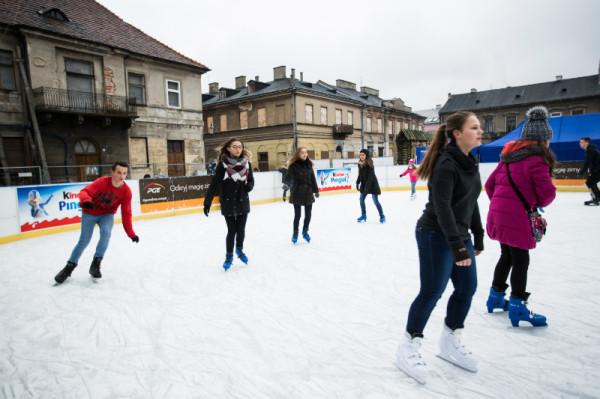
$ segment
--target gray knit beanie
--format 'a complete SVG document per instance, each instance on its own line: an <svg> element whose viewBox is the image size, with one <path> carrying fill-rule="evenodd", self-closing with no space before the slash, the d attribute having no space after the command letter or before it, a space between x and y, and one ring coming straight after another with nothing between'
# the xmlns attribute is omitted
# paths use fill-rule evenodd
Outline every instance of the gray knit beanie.
<svg viewBox="0 0 600 399"><path fill-rule="evenodd" d="M536 106L526 111L526 121L521 132L520 140L551 140L553 135L553 131L548 121L548 110L543 106Z"/></svg>

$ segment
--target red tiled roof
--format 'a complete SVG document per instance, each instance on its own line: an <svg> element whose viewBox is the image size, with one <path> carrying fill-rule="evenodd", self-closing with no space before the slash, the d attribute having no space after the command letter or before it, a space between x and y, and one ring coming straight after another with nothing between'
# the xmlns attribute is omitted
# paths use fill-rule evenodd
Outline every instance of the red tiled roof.
<svg viewBox="0 0 600 399"><path fill-rule="evenodd" d="M0 0L0 24L26 27L102 44L126 50L138 54L208 70L206 66L183 55L124 21L115 14L94 0ZM62 22L52 18L45 17L39 12L55 8L62 11L70 21Z"/></svg>

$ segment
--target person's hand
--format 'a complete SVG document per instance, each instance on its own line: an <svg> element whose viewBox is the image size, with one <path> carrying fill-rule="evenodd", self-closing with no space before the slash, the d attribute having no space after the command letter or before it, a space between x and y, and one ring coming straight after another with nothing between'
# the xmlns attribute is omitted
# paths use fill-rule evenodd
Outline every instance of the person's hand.
<svg viewBox="0 0 600 399"><path fill-rule="evenodd" d="M316 192L315 195L316 198L319 198L320 194L319 192Z"/></svg>
<svg viewBox="0 0 600 399"><path fill-rule="evenodd" d="M204 209L204 213L207 218L209 216L210 208L211 207L206 207L205 205Z"/></svg>
<svg viewBox="0 0 600 399"><path fill-rule="evenodd" d="M136 235L132 237L130 237L132 241L132 242L137 243L139 243L139 237L140 236Z"/></svg>
<svg viewBox="0 0 600 399"><path fill-rule="evenodd" d="M470 266L472 262L468 252L467 248L463 246L464 247L455 248L453 249L455 264L458 266L462 267L466 267Z"/></svg>
<svg viewBox="0 0 600 399"><path fill-rule="evenodd" d="M356 184L356 190L359 191L360 191L360 185L358 184Z"/></svg>
<svg viewBox="0 0 600 399"><path fill-rule="evenodd" d="M480 250L475 250L474 252L475 256L479 256L480 255L482 251Z"/></svg>
<svg viewBox="0 0 600 399"><path fill-rule="evenodd" d="M86 208L87 209L93 209L94 207L94 206L93 202L89 201L85 201L82 203L82 207Z"/></svg>
<svg viewBox="0 0 600 399"><path fill-rule="evenodd" d="M472 262L470 258L464 260L456 262L456 265L460 267L470 267Z"/></svg>

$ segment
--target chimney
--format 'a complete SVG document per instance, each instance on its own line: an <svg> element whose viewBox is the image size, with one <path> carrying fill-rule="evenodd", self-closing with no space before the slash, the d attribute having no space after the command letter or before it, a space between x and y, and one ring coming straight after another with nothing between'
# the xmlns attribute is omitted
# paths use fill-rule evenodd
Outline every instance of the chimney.
<svg viewBox="0 0 600 399"><path fill-rule="evenodd" d="M300 80L302 83L303 79L303 72L300 72Z"/></svg>
<svg viewBox="0 0 600 399"><path fill-rule="evenodd" d="M219 90L219 84L218 82L214 82L209 84L209 94L214 95L218 94Z"/></svg>
<svg viewBox="0 0 600 399"><path fill-rule="evenodd" d="M336 82L336 87L340 88L344 88L356 91L356 84L351 82L340 79L337 79Z"/></svg>
<svg viewBox="0 0 600 399"><path fill-rule="evenodd" d="M291 79L295 79L295 68L291 68L291 76L290 74Z"/></svg>
<svg viewBox="0 0 600 399"><path fill-rule="evenodd" d="M257 75L256 75L254 80L257 82L261 81L259 80L259 76Z"/></svg>
<svg viewBox="0 0 600 399"><path fill-rule="evenodd" d="M477 89L475 88L471 88L470 92L472 93L476 93L477 91Z"/></svg>
<svg viewBox="0 0 600 399"><path fill-rule="evenodd" d="M285 79L286 77L286 66L280 66L273 68L274 72L274 80L278 80Z"/></svg>
<svg viewBox="0 0 600 399"><path fill-rule="evenodd" d="M359 89L361 89L361 93L378 97L379 95L379 90L364 86L363 86Z"/></svg>
<svg viewBox="0 0 600 399"><path fill-rule="evenodd" d="M451 92L448 92L448 98L451 98L452 96Z"/></svg>
<svg viewBox="0 0 600 399"><path fill-rule="evenodd" d="M242 89L246 87L246 76L242 75L235 78L235 86L236 90Z"/></svg>
<svg viewBox="0 0 600 399"><path fill-rule="evenodd" d="M437 110L441 109L441 104L436 104L435 109Z"/></svg>
<svg viewBox="0 0 600 399"><path fill-rule="evenodd" d="M563 77L562 75L556 75L555 79L557 80L555 81L560 81L564 78Z"/></svg>

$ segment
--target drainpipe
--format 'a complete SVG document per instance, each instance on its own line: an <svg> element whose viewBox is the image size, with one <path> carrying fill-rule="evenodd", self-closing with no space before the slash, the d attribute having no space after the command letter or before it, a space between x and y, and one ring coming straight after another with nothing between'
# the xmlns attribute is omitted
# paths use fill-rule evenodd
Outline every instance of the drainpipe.
<svg viewBox="0 0 600 399"><path fill-rule="evenodd" d="M298 146L297 121L296 108L296 97L295 84L295 80L293 77L291 80L291 95L292 99L291 110L292 123L293 143L293 153L297 152Z"/></svg>
<svg viewBox="0 0 600 399"><path fill-rule="evenodd" d="M365 105L362 105L361 110L361 149L365 148L364 141L364 123L365 125L364 115Z"/></svg>

